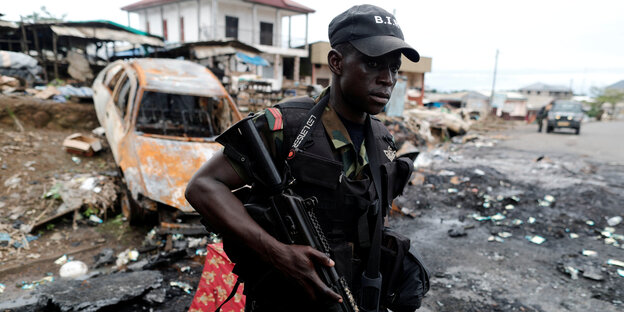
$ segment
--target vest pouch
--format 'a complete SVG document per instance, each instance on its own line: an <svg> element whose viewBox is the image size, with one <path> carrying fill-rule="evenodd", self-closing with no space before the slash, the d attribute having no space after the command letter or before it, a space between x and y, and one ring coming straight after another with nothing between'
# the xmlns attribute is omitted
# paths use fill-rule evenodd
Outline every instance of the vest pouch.
<svg viewBox="0 0 624 312"><path fill-rule="evenodd" d="M382 234L381 261L380 271L384 279L382 285L382 293L386 294L382 300L384 306L395 312L410 312L414 311L420 307L422 299L429 289L429 274L427 269L419 259L412 247L408 238L387 228L385 228Z"/></svg>
<svg viewBox="0 0 624 312"><path fill-rule="evenodd" d="M407 184L413 170L413 161L412 163L408 157L400 157L393 161L383 164L381 168L382 191L384 192L384 202L389 206L394 198L402 194L404 188Z"/></svg>
<svg viewBox="0 0 624 312"><path fill-rule="evenodd" d="M293 175L296 179L306 183L309 183L334 190L338 187L340 177L342 170L342 163L334 160L325 158L302 150L298 150L294 158L289 163Z"/></svg>

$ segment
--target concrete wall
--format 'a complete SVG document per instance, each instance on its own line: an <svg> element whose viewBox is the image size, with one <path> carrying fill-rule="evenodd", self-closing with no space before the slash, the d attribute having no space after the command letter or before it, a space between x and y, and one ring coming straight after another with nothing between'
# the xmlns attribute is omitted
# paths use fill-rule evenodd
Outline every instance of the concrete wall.
<svg viewBox="0 0 624 312"><path fill-rule="evenodd" d="M260 5L255 5L256 11L256 20L253 19L253 4L237 0L225 1L216 1L218 14L216 18L216 36L213 35L214 28L212 0L201 0L197 1L189 0L145 9L133 12L139 14L139 24L137 28L148 32L147 24L149 20L149 33L163 37L162 24L162 18L167 21L168 42L180 42L181 37L180 26L180 17L184 17L184 41L188 42L221 39L225 38L225 16L238 17L238 40L251 45L260 43L260 22L273 23L273 46L278 47L282 46L282 37L289 34L282 34L282 19L293 13L287 11ZM292 29L293 34L306 31L302 29Z"/></svg>

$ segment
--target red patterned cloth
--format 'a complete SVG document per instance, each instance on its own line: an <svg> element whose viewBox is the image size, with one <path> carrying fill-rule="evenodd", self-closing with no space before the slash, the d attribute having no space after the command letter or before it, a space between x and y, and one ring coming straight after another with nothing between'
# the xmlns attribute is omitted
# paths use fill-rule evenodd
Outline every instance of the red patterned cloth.
<svg viewBox="0 0 624 312"><path fill-rule="evenodd" d="M229 259L223 250L223 244L221 243L207 245L207 251L206 260L200 281L192 303L188 312L198 312L215 311L218 306L229 296L237 280L237 276L232 271L234 265ZM244 312L245 300L243 293L243 285L241 284L233 298L224 305L220 310L224 312Z"/></svg>

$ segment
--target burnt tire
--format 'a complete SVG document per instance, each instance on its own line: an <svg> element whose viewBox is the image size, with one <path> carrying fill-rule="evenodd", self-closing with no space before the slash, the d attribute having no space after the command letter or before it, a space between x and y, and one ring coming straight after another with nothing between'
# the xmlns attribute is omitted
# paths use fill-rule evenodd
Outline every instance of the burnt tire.
<svg viewBox="0 0 624 312"><path fill-rule="evenodd" d="M575 134L578 135L580 134L580 127L575 129Z"/></svg>
<svg viewBox="0 0 624 312"><path fill-rule="evenodd" d="M141 225L145 222L146 218L146 212L132 197L129 190L126 187L122 193L121 202L121 206L122 214L131 225Z"/></svg>

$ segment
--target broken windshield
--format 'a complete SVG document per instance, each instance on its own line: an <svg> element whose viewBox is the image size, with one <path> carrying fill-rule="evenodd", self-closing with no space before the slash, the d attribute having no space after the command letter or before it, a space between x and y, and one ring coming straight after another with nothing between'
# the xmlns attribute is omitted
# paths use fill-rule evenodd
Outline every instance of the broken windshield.
<svg viewBox="0 0 624 312"><path fill-rule="evenodd" d="M230 126L233 119L231 110L225 99L220 97L202 97L191 95L164 93L153 91L144 91L137 118L136 127L137 131L150 134L187 137L214 137Z"/></svg>

